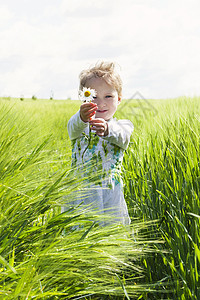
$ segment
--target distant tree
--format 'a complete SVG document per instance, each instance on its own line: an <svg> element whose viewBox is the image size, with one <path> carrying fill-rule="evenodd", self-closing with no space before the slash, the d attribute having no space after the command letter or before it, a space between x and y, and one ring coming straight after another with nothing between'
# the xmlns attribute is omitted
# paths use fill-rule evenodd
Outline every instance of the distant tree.
<svg viewBox="0 0 200 300"><path fill-rule="evenodd" d="M32 100L37 100L37 98L34 94L32 97Z"/></svg>
<svg viewBox="0 0 200 300"><path fill-rule="evenodd" d="M54 93L51 89L50 100L53 100L54 98Z"/></svg>

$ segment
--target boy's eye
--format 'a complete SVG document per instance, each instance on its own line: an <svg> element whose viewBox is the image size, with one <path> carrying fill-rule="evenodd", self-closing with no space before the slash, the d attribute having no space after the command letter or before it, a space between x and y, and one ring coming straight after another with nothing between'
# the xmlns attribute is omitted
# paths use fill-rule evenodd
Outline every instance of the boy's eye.
<svg viewBox="0 0 200 300"><path fill-rule="evenodd" d="M106 95L106 98L112 98L112 95Z"/></svg>

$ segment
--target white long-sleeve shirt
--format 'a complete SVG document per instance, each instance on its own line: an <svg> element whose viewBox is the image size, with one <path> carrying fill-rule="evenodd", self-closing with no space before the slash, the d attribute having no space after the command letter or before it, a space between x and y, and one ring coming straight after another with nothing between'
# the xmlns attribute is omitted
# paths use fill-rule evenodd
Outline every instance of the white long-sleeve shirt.
<svg viewBox="0 0 200 300"><path fill-rule="evenodd" d="M117 120L113 117L112 119L108 121L108 132L109 130L108 136L102 138L104 139L122 148L122 149L126 149L127 148L130 141L130 137L133 130L133 124L128 120ZM82 121L80 117L80 111L79 111L74 115L73 115L69 121L67 126L70 139L74 140L82 136L82 133L89 133L89 123L87 122Z"/></svg>
<svg viewBox="0 0 200 300"><path fill-rule="evenodd" d="M84 179L87 183L87 189L84 189L84 195L78 196L74 202L75 204L79 204L84 200L85 205L90 205L102 212L106 212L112 215L112 220L118 221L124 224L129 223L129 219L127 207L123 193L123 186L121 178L121 167L124 151L128 146L133 129L133 124L128 120L118 120L114 118L108 121L108 135L104 137L99 137L93 132L89 132L89 124L82 121L80 117L80 110L74 115L72 116L67 125L69 136L72 142L72 165Z"/></svg>

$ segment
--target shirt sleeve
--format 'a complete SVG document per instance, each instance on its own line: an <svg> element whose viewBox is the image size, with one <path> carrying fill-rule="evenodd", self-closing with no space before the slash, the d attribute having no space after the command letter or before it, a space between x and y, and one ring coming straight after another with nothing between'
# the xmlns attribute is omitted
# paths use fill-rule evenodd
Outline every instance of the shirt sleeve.
<svg viewBox="0 0 200 300"><path fill-rule="evenodd" d="M80 109L76 114L72 116L68 122L67 127L69 136L71 140L77 139L77 138L81 136L82 132L88 127L88 122L85 123L85 122L81 120L80 115Z"/></svg>
<svg viewBox="0 0 200 300"><path fill-rule="evenodd" d="M133 131L134 127L131 121L127 120L119 120L113 119L112 121L108 122L108 129L109 133L108 134L104 139L108 140L109 142L118 146L126 150L130 141L130 137Z"/></svg>

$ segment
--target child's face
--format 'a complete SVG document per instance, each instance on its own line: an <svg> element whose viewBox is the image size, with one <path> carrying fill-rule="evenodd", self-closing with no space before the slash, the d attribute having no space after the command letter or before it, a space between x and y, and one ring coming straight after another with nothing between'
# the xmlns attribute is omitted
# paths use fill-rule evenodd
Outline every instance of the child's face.
<svg viewBox="0 0 200 300"><path fill-rule="evenodd" d="M87 88L91 88L96 90L97 94L93 101L93 102L97 104L97 109L95 118L102 118L107 121L112 118L117 109L117 107L121 100L121 97L118 96L118 93L115 88L108 84L107 84L105 80L100 78L92 78L88 80L87 79L86 86Z"/></svg>

